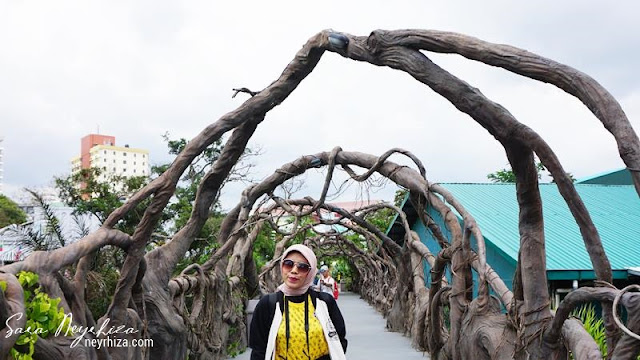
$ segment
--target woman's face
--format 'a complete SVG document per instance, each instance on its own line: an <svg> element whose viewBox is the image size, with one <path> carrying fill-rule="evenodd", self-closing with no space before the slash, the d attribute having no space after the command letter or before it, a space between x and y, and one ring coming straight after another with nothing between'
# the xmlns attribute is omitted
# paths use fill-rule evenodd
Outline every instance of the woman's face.
<svg viewBox="0 0 640 360"><path fill-rule="evenodd" d="M281 271L283 280L287 286L293 289L298 289L302 287L305 283L306 278L310 272L306 272L299 270L298 263L308 264L307 259L298 252L292 252L286 255L285 260L289 260L293 261L295 265L293 267L281 266Z"/></svg>

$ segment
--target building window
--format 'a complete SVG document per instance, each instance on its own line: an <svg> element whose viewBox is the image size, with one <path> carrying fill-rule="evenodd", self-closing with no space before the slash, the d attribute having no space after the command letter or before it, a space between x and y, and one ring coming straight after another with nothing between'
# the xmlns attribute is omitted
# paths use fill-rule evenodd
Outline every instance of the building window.
<svg viewBox="0 0 640 360"><path fill-rule="evenodd" d="M104 152L105 156L107 152L105 149Z"/></svg>
<svg viewBox="0 0 640 360"><path fill-rule="evenodd" d="M114 166L113 169L114 173L116 170L116 168Z"/></svg>
<svg viewBox="0 0 640 360"><path fill-rule="evenodd" d="M126 160L123 160L123 164L126 164Z"/></svg>
<svg viewBox="0 0 640 360"><path fill-rule="evenodd" d="M103 159L105 163L107 160L106 158Z"/></svg>
<svg viewBox="0 0 640 360"><path fill-rule="evenodd" d="M113 151L113 155L116 155L116 153L117 152Z"/></svg>
<svg viewBox="0 0 640 360"><path fill-rule="evenodd" d="M136 153L134 153L133 156L136 157Z"/></svg>
<svg viewBox="0 0 640 360"><path fill-rule="evenodd" d="M123 168L123 172L126 172L128 170L125 168Z"/></svg>
<svg viewBox="0 0 640 360"><path fill-rule="evenodd" d="M124 151L123 156L127 156L127 153L125 152Z"/></svg>

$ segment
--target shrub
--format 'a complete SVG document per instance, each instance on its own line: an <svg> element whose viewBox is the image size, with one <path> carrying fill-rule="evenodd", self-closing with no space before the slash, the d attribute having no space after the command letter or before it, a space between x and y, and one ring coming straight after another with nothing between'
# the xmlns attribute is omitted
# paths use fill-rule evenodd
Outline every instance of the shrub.
<svg viewBox="0 0 640 360"><path fill-rule="evenodd" d="M10 350L10 355L13 359L20 360L31 360L33 355L36 343L39 337L45 338L56 332L60 327L61 333L66 334L69 329L71 319L65 316L64 309L59 306L60 298L51 299L46 293L42 292L38 283L38 274L23 271L18 273L18 280L24 290L25 306L26 314L23 314L27 319L24 330L17 340L15 346ZM0 284L2 291L6 290L6 284Z"/></svg>
<svg viewBox="0 0 640 360"><path fill-rule="evenodd" d="M589 303L582 305L571 313L571 315L577 318L582 322L585 329L592 337L598 346L602 354L603 358L606 358L607 352L606 336L603 318L600 318L596 312L595 307L593 303ZM640 360L640 355L635 359Z"/></svg>

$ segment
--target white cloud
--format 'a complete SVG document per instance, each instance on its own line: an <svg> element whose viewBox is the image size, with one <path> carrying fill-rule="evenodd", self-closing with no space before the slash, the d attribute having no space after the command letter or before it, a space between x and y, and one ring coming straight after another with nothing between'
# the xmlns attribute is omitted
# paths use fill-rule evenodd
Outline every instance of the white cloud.
<svg viewBox="0 0 640 360"><path fill-rule="evenodd" d="M594 1L512 3L507 1L465 3L410 1L337 2L333 0L307 7L298 2L217 2L127 1L3 2L0 8L0 134L5 136L5 183L15 186L42 184L69 171L69 159L78 153L80 137L96 131L117 136L118 143L151 149L153 161L162 162L168 159L161 135L168 130L172 137L192 138L205 126L242 104L242 94L231 100L231 88L244 86L260 91L277 77L307 39L322 29L329 28L365 36L375 29L420 28L460 32L489 41L517 46L575 67L594 77L619 99L637 131L639 79L635 66L640 62L640 26L635 18L640 5L630 0L612 5ZM256 176L264 177L279 166L305 154L327 151L338 145L344 149L379 154L394 146L409 149L421 157L432 181L484 181L486 174L507 165L503 150L486 131L439 96L404 73L344 59L335 54L326 54L315 70L284 103L269 113L252 141L265 147ZM511 111L519 120L537 130L555 150L568 171L579 177L623 166L611 137L581 103L556 88L452 55L427 54L430 58ZM227 189L225 204L230 207L240 195ZM308 189L313 197L320 190Z"/></svg>

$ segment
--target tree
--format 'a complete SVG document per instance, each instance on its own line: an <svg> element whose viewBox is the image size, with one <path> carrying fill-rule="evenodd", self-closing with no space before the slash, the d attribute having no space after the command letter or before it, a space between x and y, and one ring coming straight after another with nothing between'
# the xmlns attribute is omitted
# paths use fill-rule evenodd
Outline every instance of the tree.
<svg viewBox="0 0 640 360"><path fill-rule="evenodd" d="M56 187L65 203L74 208L74 214L92 214L102 223L129 198L156 177L160 176L169 168L170 164L152 166L151 177L139 176L130 177L111 175L100 181L103 171L99 168L82 169L79 173L55 179ZM174 198L163 211L160 220L153 233L153 246L160 246L186 224L190 216L197 189L203 177L219 157L223 147L222 139L211 144L190 166L174 193ZM94 283L98 284L87 291L87 302L92 314L98 319L108 308L118 280L118 269L123 266L125 255L121 250L115 247L108 247L101 249L92 257L89 275ZM205 262L210 253L217 248L216 236L224 215L218 211L219 202L217 197L211 208L211 215L174 271L177 275L189 265ZM133 210L128 212L114 227L126 233L133 233L137 224L141 221L146 208L150 203L149 199L139 203ZM162 136L167 144L169 154L177 156L187 144L186 139L172 140L167 132ZM252 165L242 162L229 181L245 180ZM246 154L256 155L260 152L247 149Z"/></svg>
<svg viewBox="0 0 640 360"><path fill-rule="evenodd" d="M209 216L183 258L177 266L174 272L178 274L189 265L203 263L218 246L217 237L223 219L225 214L221 212L219 199L221 191L228 182L251 182L250 171L254 166L248 159L260 155L260 150L247 147L236 164L231 170L228 176L223 180L219 191L215 194L209 209ZM185 226L191 217L194 203L200 183L221 156L224 144L221 138L210 145L192 161L183 175L175 191L172 199L165 209L165 218L169 220L170 224L167 231L172 235ZM176 156L182 152L189 142L183 138L172 140L168 132L163 135L168 149L168 153ZM152 167L152 174L159 176L169 169L170 163Z"/></svg>
<svg viewBox="0 0 640 360"><path fill-rule="evenodd" d="M52 250L65 246L72 239L67 239L63 233L63 230L59 219L41 194L33 190L25 189L30 195L35 205L41 209L43 218L44 226L41 224L30 223L19 227L15 231L19 238L22 244L28 252Z"/></svg>
<svg viewBox="0 0 640 360"><path fill-rule="evenodd" d="M26 214L19 208L17 204L10 199L4 195L0 195L0 228L2 228L12 224L19 224L23 223L27 221Z"/></svg>
<svg viewBox="0 0 640 360"><path fill-rule="evenodd" d="M198 187L203 178L219 158L222 152L224 144L221 138L210 145L200 154L196 156L183 175L174 195L174 201L170 202L167 207L168 215L174 220L173 229L175 231L183 227L190 216ZM249 159L261 154L260 149L255 149L247 147L236 164L224 180L221 186L221 191L228 182L238 182L249 183L252 181L250 177L250 171L254 166ZM168 149L168 153L176 156L182 152L189 142L184 137L177 140L172 140L168 132L163 135ZM214 215L220 213L220 205L219 200L220 192L218 192L213 200L211 210ZM165 164L152 167L152 173L158 176L168 169L171 164Z"/></svg>
<svg viewBox="0 0 640 360"><path fill-rule="evenodd" d="M78 173L63 177L54 178L56 188L59 192L61 198L65 204L73 208L75 214L92 214L102 223L109 217L112 212L120 207L125 201L149 182L149 178L144 176L129 177L114 175L107 175L105 179L101 180L104 171L99 168L81 169ZM135 209L126 214L115 227L125 232L132 232L140 220L145 208L149 204L148 200L137 205ZM157 228L161 231L162 221Z"/></svg>
<svg viewBox="0 0 640 360"><path fill-rule="evenodd" d="M384 208L368 214L365 218L367 221L373 224L381 231L387 231L397 213L393 209L387 208ZM404 199L408 192L404 189L399 189L395 191L394 200L394 206L400 207Z"/></svg>
<svg viewBox="0 0 640 360"><path fill-rule="evenodd" d="M487 174L487 179L494 183L516 183L516 178L514 173L511 168L504 168L493 173ZM536 163L536 168L538 175L538 179L542 178L541 177L541 171L546 170L540 161Z"/></svg>
<svg viewBox="0 0 640 360"><path fill-rule="evenodd" d="M509 168L504 168L493 173L487 174L487 179L494 183L516 183L516 178L514 172ZM542 176L542 171L546 171L546 169L542 163L538 161L535 165L539 180ZM566 173L573 183L575 179L571 173ZM555 179L552 179L552 182L555 182Z"/></svg>

